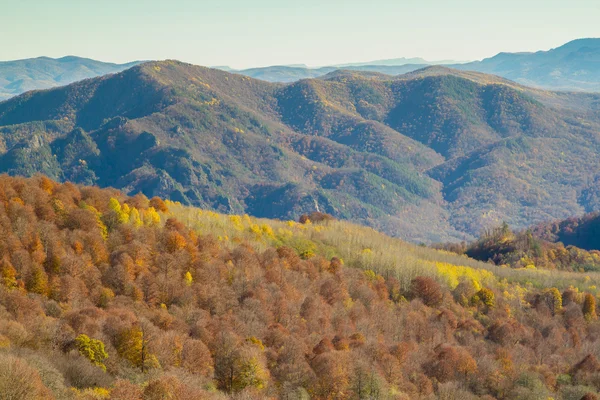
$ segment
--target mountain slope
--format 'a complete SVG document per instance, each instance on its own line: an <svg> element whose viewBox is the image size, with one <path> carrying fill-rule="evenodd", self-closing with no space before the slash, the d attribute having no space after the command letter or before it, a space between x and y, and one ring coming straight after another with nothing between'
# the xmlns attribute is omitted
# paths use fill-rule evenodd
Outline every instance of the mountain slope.
<svg viewBox="0 0 600 400"><path fill-rule="evenodd" d="M408 232L419 240L429 240L417 226L397 220L399 213L408 207L434 209L436 214L424 219L440 228L436 235L446 236L452 229L444 221L439 184L421 172L442 161L441 157L431 150L381 124L375 125L355 115L346 115L356 134L375 139L392 135L394 145L404 156L391 155L387 148L370 150L365 143L350 143L293 130L281 120L279 110L287 88L220 71L173 62L144 64L115 75L84 81L62 88L27 94L0 104L0 123L4 153L0 159L0 170L15 174L29 175L39 171L58 179L121 188L131 193L141 191L150 196L160 194L179 201L228 212L248 212L264 217L296 218L302 213L318 208L343 218L354 219L376 226L387 224L395 233Z"/></svg>
<svg viewBox="0 0 600 400"><path fill-rule="evenodd" d="M303 80L288 85L268 83L243 76L172 61L143 64L118 74L79 82L63 88L25 94L0 104L0 171L28 176L39 171L57 179L119 188L129 193L142 192L225 212L248 213L263 217L292 219L315 209L375 227L398 236L424 242L467 239L504 219L516 228L582 213L593 205L593 197L581 195L593 191L596 172L600 167L600 155L598 108L600 96L590 94L556 93L528 88L494 76L432 67L395 78L380 74L338 70L318 79Z"/></svg>
<svg viewBox="0 0 600 400"><path fill-rule="evenodd" d="M57 59L45 57L12 61L0 62L0 101L4 100L28 91L66 85L76 81L122 71L140 63L134 62L124 64L112 64L84 58L69 56Z"/></svg>
<svg viewBox="0 0 600 400"><path fill-rule="evenodd" d="M557 48L546 51L540 51L533 53L500 53L493 57L480 61L463 64L453 65L455 69L470 70L499 75L522 84L553 89L570 90L600 91L600 38L574 40Z"/></svg>

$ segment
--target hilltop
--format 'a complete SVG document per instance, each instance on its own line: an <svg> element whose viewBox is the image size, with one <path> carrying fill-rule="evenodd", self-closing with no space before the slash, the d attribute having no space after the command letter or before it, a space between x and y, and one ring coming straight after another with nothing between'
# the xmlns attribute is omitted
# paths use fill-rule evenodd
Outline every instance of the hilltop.
<svg viewBox="0 0 600 400"><path fill-rule="evenodd" d="M300 214L317 210L374 227L414 241L433 242L468 239L503 220L517 227L580 214L596 205L581 193L591 190L599 160L597 95L549 92L525 87L493 76L432 66L400 77L354 71L338 72L316 79L302 80L288 85L274 84L222 71L172 61L145 63L115 75L86 80L61 88L28 93L0 104L0 171L24 175L41 172L56 179L119 188L130 194L139 192L229 213L246 213L267 218L296 219Z"/></svg>
<svg viewBox="0 0 600 400"><path fill-rule="evenodd" d="M122 71L140 63L132 62L124 64L114 64L73 56L67 56L56 59L46 57L0 62L0 101L4 100L31 90L45 89L53 87L66 85L76 81Z"/></svg>

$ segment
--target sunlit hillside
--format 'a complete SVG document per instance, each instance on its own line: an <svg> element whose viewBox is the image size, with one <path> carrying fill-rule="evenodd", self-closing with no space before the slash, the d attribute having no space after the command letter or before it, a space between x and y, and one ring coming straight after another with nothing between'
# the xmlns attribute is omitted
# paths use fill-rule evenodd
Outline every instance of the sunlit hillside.
<svg viewBox="0 0 600 400"><path fill-rule="evenodd" d="M347 267L371 270L386 277L391 276L399 280L406 291L413 277L424 275L434 277L454 290L462 277L472 278L485 284L504 287L508 283L539 287L557 287L563 289L573 286L581 290L600 294L596 284L600 282L600 272L584 273L557 271L535 268L534 264L525 268L512 268L482 262L450 252L412 244L399 239L390 237L373 229L344 221L332 220L304 224L294 221L284 221L254 218L247 215L227 215L184 206L176 202L166 201L170 210L168 215L176 217L190 228L201 234L216 235L219 241L228 246L234 246L244 243L250 244L258 250L262 251L270 247L289 246L306 259L316 254L326 258L337 257L342 259Z"/></svg>

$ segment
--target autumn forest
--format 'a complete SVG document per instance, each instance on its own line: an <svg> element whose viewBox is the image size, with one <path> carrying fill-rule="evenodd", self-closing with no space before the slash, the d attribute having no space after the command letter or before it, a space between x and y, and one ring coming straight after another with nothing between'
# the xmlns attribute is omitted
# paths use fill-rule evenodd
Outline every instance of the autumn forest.
<svg viewBox="0 0 600 400"><path fill-rule="evenodd" d="M320 213L303 216L300 221L262 220L244 216L225 215L141 195L127 197L117 190L58 183L42 176L27 178L0 177L0 384L1 399L312 399L595 399L600 386L600 325L596 309L599 253L553 243L528 232L512 232L508 226L500 226L472 244L416 246ZM564 268L556 255L578 252L582 269Z"/></svg>

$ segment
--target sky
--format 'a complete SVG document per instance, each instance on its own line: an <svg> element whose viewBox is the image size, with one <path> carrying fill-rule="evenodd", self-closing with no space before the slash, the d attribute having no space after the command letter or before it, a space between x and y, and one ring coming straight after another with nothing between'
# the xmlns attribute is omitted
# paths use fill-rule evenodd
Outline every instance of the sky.
<svg viewBox="0 0 600 400"><path fill-rule="evenodd" d="M137 60L175 59L199 65L244 68L271 65L305 64L317 66L403 57L420 57L430 60L478 60L502 52L549 50L576 38L600 37L600 0L294 0L21 0L0 0L0 60L12 60L42 56L57 57L72 55L119 63Z"/></svg>

